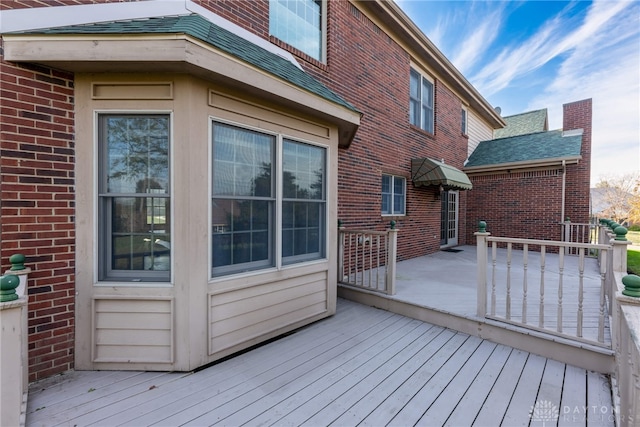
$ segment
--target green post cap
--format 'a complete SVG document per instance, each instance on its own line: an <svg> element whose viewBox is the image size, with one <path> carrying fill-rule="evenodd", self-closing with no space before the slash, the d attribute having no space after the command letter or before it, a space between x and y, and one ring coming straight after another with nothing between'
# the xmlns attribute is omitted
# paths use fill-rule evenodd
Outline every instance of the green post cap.
<svg viewBox="0 0 640 427"><path fill-rule="evenodd" d="M12 265L11 269L9 270L15 271L24 270L25 268L24 264L25 260L25 256L22 254L15 254L11 256L10 256L9 260Z"/></svg>
<svg viewBox="0 0 640 427"><path fill-rule="evenodd" d="M487 224L485 221L481 220L478 224L479 231L480 233L484 233L486 232L486 228Z"/></svg>
<svg viewBox="0 0 640 427"><path fill-rule="evenodd" d="M390 223L390 228L391 230L395 230L396 222L397 221L391 220Z"/></svg>
<svg viewBox="0 0 640 427"><path fill-rule="evenodd" d="M6 302L16 300L19 298L15 290L20 284L20 280L18 276L11 274L0 276L0 302Z"/></svg>
<svg viewBox="0 0 640 427"><path fill-rule="evenodd" d="M627 241L626 236L627 232L628 232L626 228L621 226L618 226L613 230L616 235L615 240L620 241Z"/></svg>
<svg viewBox="0 0 640 427"><path fill-rule="evenodd" d="M636 275L627 275L622 278L622 282L625 286L625 288L622 292L623 295L633 297L640 298L640 277Z"/></svg>

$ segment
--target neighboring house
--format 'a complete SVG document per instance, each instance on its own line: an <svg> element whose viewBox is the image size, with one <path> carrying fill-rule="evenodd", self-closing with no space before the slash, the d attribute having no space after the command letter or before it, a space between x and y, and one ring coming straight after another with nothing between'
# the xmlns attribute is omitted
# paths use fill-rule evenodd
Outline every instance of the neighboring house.
<svg viewBox="0 0 640 427"><path fill-rule="evenodd" d="M507 123L506 127L495 132L495 139L482 141L471 155L463 169L473 184L474 190L470 193L468 214L469 222L484 220L488 223L488 231L501 236L555 240L562 240L562 229L560 223L567 219L577 223L589 223L590 152L591 148L591 99L563 105L563 130L548 130L547 109L534 111L504 118ZM469 229L467 239L471 238L473 229Z"/></svg>
<svg viewBox="0 0 640 427"><path fill-rule="evenodd" d="M587 165L586 210L588 215L588 149L576 147L576 138L549 132L549 139L571 141L571 152L554 155L552 164L526 158L533 163L516 174L503 167L518 160L491 160L495 150L485 147L507 123L392 1L175 1L98 4L23 9L22 1L3 1L2 33L2 267L13 253L23 252L33 270L29 287L29 359L31 380L69 369L190 370L334 313L336 300L338 219L348 228L383 230L394 220L398 229L398 259L406 259L471 242L478 218L486 219L498 235L514 232L490 216L523 213L498 200L486 203L504 179L556 170L567 170L567 215L579 219L572 210L579 201L582 183L569 177L570 169ZM537 190L535 201L545 203L548 187L535 178L526 189ZM585 122L565 125L591 135ZM550 222L541 220L542 227L558 223L560 214ZM514 193L511 197L523 201L530 194ZM513 147L530 147L510 137Z"/></svg>

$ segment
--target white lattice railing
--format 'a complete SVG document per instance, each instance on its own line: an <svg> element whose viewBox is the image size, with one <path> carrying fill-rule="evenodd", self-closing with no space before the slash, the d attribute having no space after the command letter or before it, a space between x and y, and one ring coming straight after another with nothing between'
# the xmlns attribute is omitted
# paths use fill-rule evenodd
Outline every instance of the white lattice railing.
<svg viewBox="0 0 640 427"><path fill-rule="evenodd" d="M344 284L390 295L395 294L396 256L397 250L397 230L375 231L349 230L341 228L339 232L339 253L338 282Z"/></svg>
<svg viewBox="0 0 640 427"><path fill-rule="evenodd" d="M540 331L605 347L605 324L608 314L607 301L611 301L611 284L607 280L607 271L611 269L612 247L608 245L497 237L478 234L478 315L485 317ZM600 263L593 259L587 259L587 253L600 252ZM576 251L577 256L566 256L568 247Z"/></svg>

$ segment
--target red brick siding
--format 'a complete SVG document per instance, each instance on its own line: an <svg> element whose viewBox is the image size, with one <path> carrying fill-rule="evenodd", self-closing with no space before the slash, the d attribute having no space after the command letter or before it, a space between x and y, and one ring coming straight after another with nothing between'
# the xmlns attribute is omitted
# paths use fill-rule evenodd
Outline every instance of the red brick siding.
<svg viewBox="0 0 640 427"><path fill-rule="evenodd" d="M467 242L471 244L475 243L474 233L477 229L478 220L487 221L487 231L496 236L506 237L559 240L561 236L561 229L560 225L562 204L562 170L549 170L548 171L503 173L484 176L471 176L473 189L468 195L467 218L468 223Z"/></svg>
<svg viewBox="0 0 640 427"><path fill-rule="evenodd" d="M567 194L565 216L569 218L572 222L583 223L589 222L589 214L591 159L592 106L592 99L587 99L563 105L563 130L583 129L582 158L578 165L573 165L568 168L567 181L566 196Z"/></svg>
<svg viewBox="0 0 640 427"><path fill-rule="evenodd" d="M21 253L26 256L27 266L32 268L28 283L29 305L28 325L29 331L29 364L30 380L36 380L72 368L74 359L75 241L74 150L73 75L35 65L17 65L1 61L0 98L2 107L0 113L1 238L2 244L0 255L2 272L10 267L8 260L12 254Z"/></svg>

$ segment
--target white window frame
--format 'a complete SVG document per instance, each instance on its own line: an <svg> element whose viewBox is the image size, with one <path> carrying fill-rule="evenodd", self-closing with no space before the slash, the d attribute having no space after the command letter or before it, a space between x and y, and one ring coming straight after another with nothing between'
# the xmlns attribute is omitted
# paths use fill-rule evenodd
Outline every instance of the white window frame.
<svg viewBox="0 0 640 427"><path fill-rule="evenodd" d="M303 0L320 4L320 41L319 52L311 52L298 42L301 37L297 34L288 36L286 34L282 34L275 26L279 24L274 22L274 8L279 7L277 0L269 0L269 34L279 39L315 59L321 62L326 62L327 28L327 0ZM282 24L285 32L292 27L291 22L290 21Z"/></svg>
<svg viewBox="0 0 640 427"><path fill-rule="evenodd" d="M117 109L109 110L101 109L93 111L93 136L94 140L93 209L94 215L93 224L95 240L93 257L94 261L94 284L109 286L137 286L141 287L156 286L172 286L174 279L174 259L173 252L170 253L170 265L168 274L149 274L144 270L131 270L132 274L123 273L109 274L104 270L109 270L105 264L105 249L101 249L100 245L106 244L102 223L104 216L101 212L100 193L100 183L104 160L102 156L100 128L100 121L103 116L129 116L133 115L146 116L169 116L169 151L168 158L169 166L168 177L169 181L170 219L169 225L172 235L175 228L175 204L173 200L175 195L174 180L174 132L175 128L173 110L143 110Z"/></svg>
<svg viewBox="0 0 640 427"><path fill-rule="evenodd" d="M410 123L429 133L434 134L435 130L435 84L433 79L413 66L410 69L410 91L409 95L410 99L409 111ZM418 92L415 98L412 93L411 87L414 77L418 77ZM430 99L425 100L424 91L425 86L429 86L431 95ZM413 111L417 107L418 112ZM429 119L426 119L427 114Z"/></svg>
<svg viewBox="0 0 640 427"><path fill-rule="evenodd" d="M208 174L209 188L209 211L208 215L210 228L209 237L209 276L211 281L219 281L245 274L260 274L270 271L276 271L295 267L309 263L324 262L328 259L328 243L329 235L328 230L330 175L330 146L285 134L279 133L237 122L227 120L219 117L209 116L209 170ZM233 268L233 264L222 268L214 274L213 259L213 246L212 201L214 197L213 190L213 130L214 122L268 135L275 136L274 176L275 194L274 220L272 238L274 266L258 266L250 270L241 268L242 264L237 264L238 268ZM324 177L324 216L321 223L322 233L320 253L314 257L303 255L284 258L282 244L283 222L283 204L284 200L283 187L283 153L285 140L308 145L323 149L325 154Z"/></svg>
<svg viewBox="0 0 640 427"><path fill-rule="evenodd" d="M382 216L405 216L406 214L407 184L407 180L405 177L389 174L382 174L381 179L381 210ZM396 194L395 190L395 186L396 180L401 180L403 185L402 204L401 210L396 211L395 208L395 202L394 202ZM383 181L386 176L390 178L389 192L383 192ZM383 200L386 194L389 196L389 203L390 209L387 213L383 209L384 204Z"/></svg>

